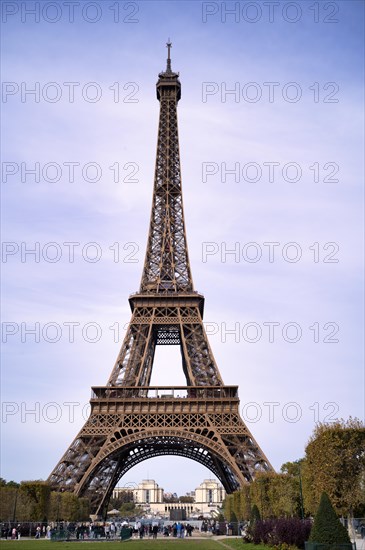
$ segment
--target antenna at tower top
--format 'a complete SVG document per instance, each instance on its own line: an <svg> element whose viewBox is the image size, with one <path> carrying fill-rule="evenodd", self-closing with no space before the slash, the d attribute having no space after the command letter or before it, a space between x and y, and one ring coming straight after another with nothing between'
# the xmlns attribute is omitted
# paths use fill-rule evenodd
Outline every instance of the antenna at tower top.
<svg viewBox="0 0 365 550"><path fill-rule="evenodd" d="M167 41L166 46L168 49L167 67L166 72L171 72L171 61L170 52L172 45L170 38L168 38L168 43Z"/></svg>

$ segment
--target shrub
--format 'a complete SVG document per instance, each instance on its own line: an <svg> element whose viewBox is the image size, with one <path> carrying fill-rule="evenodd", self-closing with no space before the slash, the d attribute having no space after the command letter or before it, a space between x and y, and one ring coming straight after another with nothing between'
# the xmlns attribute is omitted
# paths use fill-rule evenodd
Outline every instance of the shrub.
<svg viewBox="0 0 365 550"><path fill-rule="evenodd" d="M339 520L326 493L322 493L318 510L314 520L313 526L310 533L309 541L313 542L329 544L334 543L346 543L350 542L350 538L346 529Z"/></svg>
<svg viewBox="0 0 365 550"><path fill-rule="evenodd" d="M254 504L251 511L250 520L252 522L254 522L258 520L261 520L261 516L258 507Z"/></svg>
<svg viewBox="0 0 365 550"><path fill-rule="evenodd" d="M277 519L270 519L256 522L253 529L253 542L257 544L262 543L268 544L273 546L284 545L294 545L300 548L304 548L304 543L308 538L310 532L311 526L310 520L302 520L298 518L281 518Z"/></svg>
<svg viewBox="0 0 365 550"><path fill-rule="evenodd" d="M232 511L231 517L231 521L230 523L232 527L232 534L236 536L238 533L238 523L236 514L233 512Z"/></svg>
<svg viewBox="0 0 365 550"><path fill-rule="evenodd" d="M255 503L251 510L250 517L250 521L248 526L246 530L245 542L254 542L256 543L260 542L260 540L257 542L254 536L256 522L261 520L261 516L258 508Z"/></svg>

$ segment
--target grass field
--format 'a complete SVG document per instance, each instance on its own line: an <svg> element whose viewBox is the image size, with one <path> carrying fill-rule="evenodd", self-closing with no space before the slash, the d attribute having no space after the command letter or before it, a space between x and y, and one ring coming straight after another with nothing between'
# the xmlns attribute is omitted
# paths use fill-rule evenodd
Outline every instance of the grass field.
<svg viewBox="0 0 365 550"><path fill-rule="evenodd" d="M190 550L221 550L225 549L258 550L267 550L267 547L261 545L245 544L239 539L227 539L225 538L220 541L209 540L205 539L192 540L188 539L178 540L174 539L170 540L163 539L151 540L146 539L142 540L132 540L124 542L117 541L87 542L54 542L43 540L15 540L1 541L1 550L15 550L14 546L18 550L121 550L121 547L126 546L130 547L130 550L143 550L147 548L154 550L173 550L176 546L183 547Z"/></svg>

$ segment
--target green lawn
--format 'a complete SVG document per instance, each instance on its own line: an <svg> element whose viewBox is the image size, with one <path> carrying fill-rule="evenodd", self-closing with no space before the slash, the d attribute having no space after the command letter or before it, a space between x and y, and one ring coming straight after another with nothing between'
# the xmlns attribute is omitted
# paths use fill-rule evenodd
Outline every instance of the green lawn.
<svg viewBox="0 0 365 550"><path fill-rule="evenodd" d="M239 539L227 539L225 538L220 541L216 541L204 539L198 540L188 540L190 539L179 540L175 539L171 540L162 539L154 540L132 540L125 542L104 542L55 542L43 540L15 540L1 541L1 550L14 550L14 546L19 550L102 550L121 550L122 547L128 545L129 550L144 550L147 546L154 550L172 550L173 546L183 546L188 549L195 550L221 550L228 548L246 550L268 550L267 547L261 545L245 544Z"/></svg>
<svg viewBox="0 0 365 550"><path fill-rule="evenodd" d="M223 543L233 549L248 550L273 550L268 547L263 545L255 545L253 544L243 543L241 539L235 539L231 538L233 539L226 539L222 540ZM222 544L220 547L223 548Z"/></svg>

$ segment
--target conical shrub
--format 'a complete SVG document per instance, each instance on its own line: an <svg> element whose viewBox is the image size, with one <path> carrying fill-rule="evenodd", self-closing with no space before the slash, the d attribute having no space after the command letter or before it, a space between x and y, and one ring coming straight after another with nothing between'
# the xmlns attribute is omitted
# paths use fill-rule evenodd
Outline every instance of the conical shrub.
<svg viewBox="0 0 365 550"><path fill-rule="evenodd" d="M250 520L252 523L261 519L261 516L258 507L254 504L251 511Z"/></svg>
<svg viewBox="0 0 365 550"><path fill-rule="evenodd" d="M350 539L347 531L338 518L326 493L322 493L318 510L315 516L314 521L309 538L309 542L323 543L327 544L336 543L349 543Z"/></svg>

